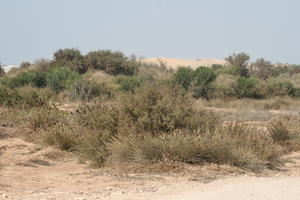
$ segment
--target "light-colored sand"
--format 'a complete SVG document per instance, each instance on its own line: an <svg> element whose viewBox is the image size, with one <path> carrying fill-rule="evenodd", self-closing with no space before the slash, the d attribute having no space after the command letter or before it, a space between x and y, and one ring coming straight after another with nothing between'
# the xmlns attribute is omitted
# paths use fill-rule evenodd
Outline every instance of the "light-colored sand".
<svg viewBox="0 0 300 200"><path fill-rule="evenodd" d="M189 60L185 59L169 58L165 58L159 57L161 58L145 58L141 59L142 62L158 64L162 63L167 65L170 68L176 70L178 67L183 66L188 66L194 69L200 66L205 66L209 67L215 64L225 65L227 63L225 60L219 59L205 59Z"/></svg>

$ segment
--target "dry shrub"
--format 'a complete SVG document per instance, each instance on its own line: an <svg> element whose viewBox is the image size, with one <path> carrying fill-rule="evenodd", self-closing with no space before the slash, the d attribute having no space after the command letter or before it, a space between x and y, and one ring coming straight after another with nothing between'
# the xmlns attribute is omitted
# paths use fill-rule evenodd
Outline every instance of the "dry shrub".
<svg viewBox="0 0 300 200"><path fill-rule="evenodd" d="M272 167L276 164L277 158L278 153L271 139L260 131L259 130L241 123L232 123L224 127L220 127L217 131L207 138L206 145L208 160L212 162L224 164L229 164L252 170L259 170L268 167Z"/></svg>
<svg viewBox="0 0 300 200"><path fill-rule="evenodd" d="M185 129L193 131L197 130L198 131L214 130L219 122L219 118L213 113L206 111L197 111L194 107L194 100L187 94L179 88L175 87L171 88L165 85L154 83L156 84L149 84L137 91L136 94L127 95L122 101L122 105L121 110L122 114L128 123L127 126L133 126L139 132L147 132L153 134L164 132L170 132L179 129Z"/></svg>
<svg viewBox="0 0 300 200"><path fill-rule="evenodd" d="M194 163L202 161L201 154L203 146L203 140L201 137L187 134L182 131L178 130L166 135L167 134L162 134L159 136L154 136L147 134L143 136L129 135L120 135L116 137L110 146L111 155L111 160L114 162L147 162L152 161L156 162L161 161L174 161L190 163Z"/></svg>
<svg viewBox="0 0 300 200"><path fill-rule="evenodd" d="M276 119L271 122L269 127L268 130L270 135L274 142L275 143L280 145L284 147L285 151L290 151L299 150L300 148L300 121L298 120L294 120L287 118L283 118L279 119Z"/></svg>
<svg viewBox="0 0 300 200"><path fill-rule="evenodd" d="M274 97L276 98L270 99L263 101L263 108L269 110L280 110L280 109L289 107L293 102L291 98L287 97L286 98L280 97L282 98L278 97Z"/></svg>
<svg viewBox="0 0 300 200"><path fill-rule="evenodd" d="M196 132L199 134L208 131L213 131L218 124L219 120L215 114L205 111L198 111L194 109L192 98L177 88L171 88L167 86L158 84L149 85L139 90L134 94L126 95L122 96L117 103L113 104L99 102L92 105L86 105L79 109L76 114L77 123L89 130L87 134L83 134L83 143L80 151L85 152L83 157L88 158L96 164L101 165L106 161L109 154L107 146L114 137L120 135L134 135L138 137L160 135L161 133L170 134L177 130L187 130L190 132Z"/></svg>
<svg viewBox="0 0 300 200"><path fill-rule="evenodd" d="M78 145L80 141L78 132L68 126L60 125L62 124L57 124L48 129L42 131L41 133L42 141L46 144L61 149L61 150L72 151L76 150Z"/></svg>
<svg viewBox="0 0 300 200"><path fill-rule="evenodd" d="M49 105L34 109L30 115L29 114L30 126L31 128L36 131L41 129L45 130L50 128L56 125L62 124L66 124L66 118L67 116L65 112L61 111L57 108L53 106L47 106Z"/></svg>
<svg viewBox="0 0 300 200"><path fill-rule="evenodd" d="M265 168L272 168L276 164L278 153L271 139L255 129L240 123L234 123L224 127L220 127L213 132L207 132L204 134L195 134L184 131L175 131L169 134L154 135L146 134L141 136L131 135L120 135L115 138L110 146L111 158L113 162L148 162L169 161L173 161L189 163L194 163L209 162L221 164L228 164L255 171L258 171Z"/></svg>

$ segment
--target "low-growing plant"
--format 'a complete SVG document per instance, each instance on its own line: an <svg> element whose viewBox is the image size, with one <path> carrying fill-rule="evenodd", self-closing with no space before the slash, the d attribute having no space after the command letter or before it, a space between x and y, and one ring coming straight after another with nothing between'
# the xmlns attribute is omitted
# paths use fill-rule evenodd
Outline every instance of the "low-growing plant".
<svg viewBox="0 0 300 200"><path fill-rule="evenodd" d="M210 162L220 164L228 164L255 171L258 171L267 168L272 168L278 163L278 153L271 139L258 131L241 123L235 123L219 128L212 132L207 132L203 134L197 134L180 130L175 131L169 134L162 133L155 136L148 134L138 136L134 135L118 135L109 146L111 154L111 160L114 162L151 162L172 161L190 163L195 163Z"/></svg>
<svg viewBox="0 0 300 200"><path fill-rule="evenodd" d="M276 119L271 122L269 127L268 130L271 137L275 143L280 145L284 147L286 151L300 150L300 124L298 120L292 120L288 118L282 118L280 119Z"/></svg>
<svg viewBox="0 0 300 200"><path fill-rule="evenodd" d="M71 151L77 150L76 149L80 142L79 135L74 129L68 126L63 126L58 124L53 126L52 127L42 131L40 134L41 134L42 140L45 144L56 147L62 150Z"/></svg>
<svg viewBox="0 0 300 200"><path fill-rule="evenodd" d="M145 86L136 92L136 94L132 94L125 96L122 100L121 112L125 115L127 126L132 126L139 130L155 134L159 132L169 132L178 129L201 130L210 129L214 129L218 121L218 117L212 113L205 111L197 111L194 107L194 102L192 98L181 89L178 87L172 87L156 83L152 83Z"/></svg>
<svg viewBox="0 0 300 200"><path fill-rule="evenodd" d="M96 83L81 79L78 79L71 84L68 90L69 90L69 94L72 100L73 99L78 100L89 101L96 97L103 97L103 99L110 99L113 95L112 90L104 83Z"/></svg>
<svg viewBox="0 0 300 200"><path fill-rule="evenodd" d="M4 87L0 87L0 105L11 107L18 107L22 108L35 107L43 106L43 105L47 104L47 100L39 95L35 90L27 89L25 90L21 88L17 90L15 89L11 89Z"/></svg>
<svg viewBox="0 0 300 200"><path fill-rule="evenodd" d="M11 78L7 78L2 81L3 84L11 88L16 88L21 87L26 85L30 85L34 87L40 87L38 88L45 87L46 85L46 73L38 70L30 70L19 73L17 76Z"/></svg>
<svg viewBox="0 0 300 200"><path fill-rule="evenodd" d="M135 76L127 76L121 75L117 77L117 82L120 86L119 85L119 90L120 90L124 92L135 92L135 90L139 88L143 85L146 80L141 77Z"/></svg>
<svg viewBox="0 0 300 200"><path fill-rule="evenodd" d="M29 116L30 123L30 127L34 130L36 131L39 130L46 130L55 126L62 124L67 125L67 119L66 121L67 115L65 112L61 111L56 107L47 105L39 108L34 109Z"/></svg>

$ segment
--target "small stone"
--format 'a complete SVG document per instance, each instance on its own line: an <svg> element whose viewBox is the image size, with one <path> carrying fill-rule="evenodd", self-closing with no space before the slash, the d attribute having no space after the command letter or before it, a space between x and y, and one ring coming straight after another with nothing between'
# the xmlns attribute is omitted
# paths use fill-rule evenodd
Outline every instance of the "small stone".
<svg viewBox="0 0 300 200"><path fill-rule="evenodd" d="M8 198L8 195L7 194L3 194L3 198Z"/></svg>

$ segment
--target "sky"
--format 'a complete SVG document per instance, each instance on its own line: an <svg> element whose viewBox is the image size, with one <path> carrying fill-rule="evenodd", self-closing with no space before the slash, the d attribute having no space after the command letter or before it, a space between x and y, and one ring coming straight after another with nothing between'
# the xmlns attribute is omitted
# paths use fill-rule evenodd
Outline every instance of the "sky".
<svg viewBox="0 0 300 200"><path fill-rule="evenodd" d="M222 59L233 53L244 52L248 53L252 59L264 58L273 62L300 64L300 0L295 0L0 0L0 63L5 64L18 64L24 61L33 62L37 59L44 58L51 59L54 52L62 48L77 48L84 54L92 50L109 49L116 51L121 51L127 55L135 55L145 57L166 57L187 59L214 58Z"/></svg>

